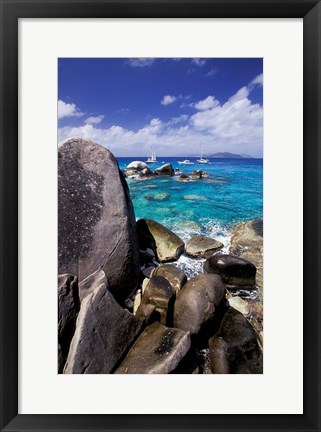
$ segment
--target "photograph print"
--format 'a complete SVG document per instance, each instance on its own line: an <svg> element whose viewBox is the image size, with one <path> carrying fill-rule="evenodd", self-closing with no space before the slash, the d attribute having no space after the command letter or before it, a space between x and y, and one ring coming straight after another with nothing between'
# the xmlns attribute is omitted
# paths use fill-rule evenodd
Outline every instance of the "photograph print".
<svg viewBox="0 0 321 432"><path fill-rule="evenodd" d="M58 364L58 374L263 374L263 58L58 58Z"/></svg>

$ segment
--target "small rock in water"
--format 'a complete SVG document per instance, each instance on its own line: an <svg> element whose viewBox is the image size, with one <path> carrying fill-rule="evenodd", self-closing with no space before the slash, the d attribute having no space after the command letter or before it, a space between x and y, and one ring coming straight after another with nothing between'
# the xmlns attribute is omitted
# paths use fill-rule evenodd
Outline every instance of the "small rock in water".
<svg viewBox="0 0 321 432"><path fill-rule="evenodd" d="M155 175L160 176L174 176L174 170L171 164L167 163L169 164L165 164L155 170Z"/></svg>
<svg viewBox="0 0 321 432"><path fill-rule="evenodd" d="M184 200L197 201L207 201L208 199L204 196L199 195L195 194L186 194L188 195L184 195L183 198Z"/></svg>
<svg viewBox="0 0 321 432"><path fill-rule="evenodd" d="M208 273L215 273L221 275L225 283L230 286L234 286L238 287L240 286L250 288L255 288L255 283L256 267L250 262L237 256L229 255L214 255L206 260L204 264L204 270Z"/></svg>
<svg viewBox="0 0 321 432"><path fill-rule="evenodd" d="M122 364L115 372L117 374L167 374L175 370L190 348L191 343L189 333L178 329L168 328L157 322L146 328L130 350Z"/></svg>
<svg viewBox="0 0 321 432"><path fill-rule="evenodd" d="M192 179L187 175L188 174L182 173L178 179L178 181L183 182L188 182Z"/></svg>
<svg viewBox="0 0 321 432"><path fill-rule="evenodd" d="M159 194L152 195L154 194L149 194L145 195L145 198L150 201L168 201L169 197L169 194L165 193L159 193Z"/></svg>
<svg viewBox="0 0 321 432"><path fill-rule="evenodd" d="M217 251L223 248L224 244L217 240L209 237L203 236L193 236L186 244L186 253L191 256L196 257L202 257L207 258Z"/></svg>
<svg viewBox="0 0 321 432"><path fill-rule="evenodd" d="M169 194L165 193L158 193L160 194L156 194L154 197L155 200L158 201L167 201L169 198Z"/></svg>

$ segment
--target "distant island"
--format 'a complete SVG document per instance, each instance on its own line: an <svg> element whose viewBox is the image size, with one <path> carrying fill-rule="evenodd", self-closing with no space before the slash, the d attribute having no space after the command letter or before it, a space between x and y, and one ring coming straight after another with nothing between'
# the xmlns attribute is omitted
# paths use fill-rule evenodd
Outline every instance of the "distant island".
<svg viewBox="0 0 321 432"><path fill-rule="evenodd" d="M228 152L216 152L218 153L210 154L204 154L204 157L209 158L213 158L232 159L241 159L245 158L249 159L253 159L254 157L247 154L236 154ZM175 157L194 158L199 158L199 154L188 154L190 155L182 154L176 154Z"/></svg>
<svg viewBox="0 0 321 432"><path fill-rule="evenodd" d="M252 156L245 154L240 154L242 155L226 152L219 152L207 156L207 157L214 158L229 158L233 159L248 158L253 158Z"/></svg>

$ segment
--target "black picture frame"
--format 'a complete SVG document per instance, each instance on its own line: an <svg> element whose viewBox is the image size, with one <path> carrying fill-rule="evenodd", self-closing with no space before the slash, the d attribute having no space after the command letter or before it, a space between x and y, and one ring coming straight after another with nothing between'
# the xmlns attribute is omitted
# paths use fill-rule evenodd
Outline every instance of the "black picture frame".
<svg viewBox="0 0 321 432"><path fill-rule="evenodd" d="M320 210L321 149L320 144L321 122L321 3L313 0L214 0L150 1L70 0L62 1L0 0L1 27L1 110L0 114L1 142L0 150L1 178L0 220L1 224L0 257L1 297L0 301L1 333L1 431L128 431L181 431L185 430L230 431L246 430L251 431L320 431L320 296L320 221L321 217ZM303 18L304 32L304 263L304 413L300 415L103 415L23 415L18 413L18 272L19 265L18 232L18 18L97 18L299 18ZM288 358L283 361L291 361L291 352Z"/></svg>

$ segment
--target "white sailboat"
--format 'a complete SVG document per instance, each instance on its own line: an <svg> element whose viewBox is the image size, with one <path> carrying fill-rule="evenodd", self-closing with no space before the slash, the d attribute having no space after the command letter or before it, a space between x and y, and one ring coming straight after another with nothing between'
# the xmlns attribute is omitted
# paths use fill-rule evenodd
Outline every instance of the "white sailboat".
<svg viewBox="0 0 321 432"><path fill-rule="evenodd" d="M209 159L207 159L203 158L203 147L204 147L202 143L202 145L201 155L200 159L197 160L198 163L203 164L207 164L209 163Z"/></svg>
<svg viewBox="0 0 321 432"><path fill-rule="evenodd" d="M150 156L149 154L147 161L146 159L146 163L152 164L157 163L156 154L155 148L153 147L151 147L150 150Z"/></svg>
<svg viewBox="0 0 321 432"><path fill-rule="evenodd" d="M193 165L194 163L195 162L190 162L192 161L185 159L187 160L182 161L178 161L178 164L183 165Z"/></svg>

